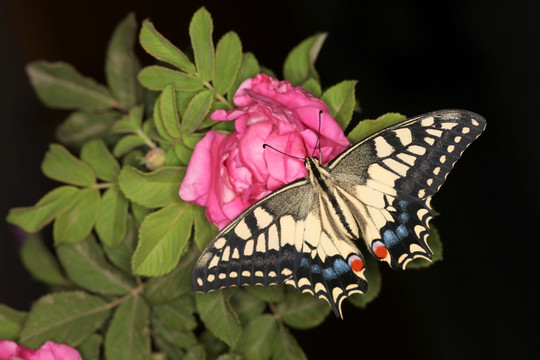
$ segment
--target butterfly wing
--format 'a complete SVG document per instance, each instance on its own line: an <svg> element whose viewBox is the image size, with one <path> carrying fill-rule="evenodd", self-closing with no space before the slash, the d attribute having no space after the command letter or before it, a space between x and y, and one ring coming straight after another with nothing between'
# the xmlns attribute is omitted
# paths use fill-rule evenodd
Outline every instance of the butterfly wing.
<svg viewBox="0 0 540 360"><path fill-rule="evenodd" d="M327 165L334 179L336 188L341 194L358 221L368 248L377 259L387 261L393 268L404 269L409 261L417 257L430 258L432 253L426 242L429 231L429 222L433 215L429 205L431 198L438 190L455 163L469 144L473 142L482 132L485 127L485 120L475 113L459 110L442 110L413 118L384 129L368 137L336 157Z"/></svg>

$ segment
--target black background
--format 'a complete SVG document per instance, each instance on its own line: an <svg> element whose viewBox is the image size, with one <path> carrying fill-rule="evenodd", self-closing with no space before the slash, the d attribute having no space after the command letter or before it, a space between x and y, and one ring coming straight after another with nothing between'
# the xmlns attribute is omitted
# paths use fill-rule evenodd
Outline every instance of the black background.
<svg viewBox="0 0 540 360"><path fill-rule="evenodd" d="M244 51L252 51L261 63L281 74L281 66L289 50L303 39L321 30L330 32L316 64L325 88L344 79L358 79L357 96L363 111L361 118L373 118L391 110L411 116L442 108L462 108L478 112L488 120L487 131L467 150L432 203L440 215L435 221L443 239L445 260L426 270L399 272L383 269L383 289L378 299L363 310L344 304L345 321L330 317L321 328L294 332L309 358L379 358L422 359L531 358L539 353L536 310L538 299L537 261L539 235L538 214L538 134L540 118L540 1L369 1L294 1L250 2L152 0L95 2L16 0L0 2L0 140L1 217L12 207L33 204L55 184L40 173L40 163L49 143L54 141L54 129L68 113L46 109L36 99L23 69L27 62L39 59L68 61L86 75L104 83L104 55L112 28L131 10L135 10L138 21L149 17L159 31L182 49L190 47L187 29L192 13L204 4L214 17L214 39L233 29L242 39ZM9 225L0 223L0 301L23 311L45 290L23 270L18 257L18 244ZM139 49L143 63L150 64L153 60Z"/></svg>

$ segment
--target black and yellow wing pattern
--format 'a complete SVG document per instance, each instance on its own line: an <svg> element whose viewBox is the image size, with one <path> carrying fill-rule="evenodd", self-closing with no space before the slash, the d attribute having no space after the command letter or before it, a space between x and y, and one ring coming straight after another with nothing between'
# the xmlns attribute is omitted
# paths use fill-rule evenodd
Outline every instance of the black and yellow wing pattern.
<svg viewBox="0 0 540 360"><path fill-rule="evenodd" d="M367 289L363 256L354 243L362 237L374 257L396 269L404 269L409 261L419 257L430 259L432 254L426 240L429 234L429 222L433 215L429 202L463 152L484 130L486 123L481 116L465 110L441 110L409 119L379 131L349 148L324 166L313 156L305 160L308 176L293 182L261 199L239 215L208 244L195 265L192 280L194 291L206 292L229 286L289 284L318 298L327 300L338 317L342 317L341 302L353 293L364 293Z"/></svg>

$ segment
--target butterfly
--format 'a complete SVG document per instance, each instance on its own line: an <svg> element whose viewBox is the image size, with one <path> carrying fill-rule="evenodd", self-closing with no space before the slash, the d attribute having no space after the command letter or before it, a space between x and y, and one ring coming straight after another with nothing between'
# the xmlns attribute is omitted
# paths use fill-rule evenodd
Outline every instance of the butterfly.
<svg viewBox="0 0 540 360"><path fill-rule="evenodd" d="M325 165L314 156L304 159L309 176L294 181L271 193L245 210L218 233L203 251L193 268L192 284L194 291L207 292L229 286L290 284L300 291L327 300L337 317L342 318L341 303L350 295L367 291L364 258L355 244L362 237L369 251L378 260L386 262L394 269L404 269L411 260L418 258L431 259L432 253L426 241L429 234L429 221L433 218L430 202L463 152L482 132L486 125L485 119L474 113L462 110L440 110L406 120L377 132L347 149Z"/></svg>

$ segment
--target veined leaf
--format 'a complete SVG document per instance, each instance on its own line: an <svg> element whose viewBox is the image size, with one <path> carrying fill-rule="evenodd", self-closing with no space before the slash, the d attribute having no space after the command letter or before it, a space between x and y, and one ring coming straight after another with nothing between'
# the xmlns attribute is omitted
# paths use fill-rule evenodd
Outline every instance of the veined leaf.
<svg viewBox="0 0 540 360"><path fill-rule="evenodd" d="M281 327L278 332L274 340L273 351L273 358L283 360L307 360L307 357L292 335L286 327Z"/></svg>
<svg viewBox="0 0 540 360"><path fill-rule="evenodd" d="M153 309L155 315L169 328L179 330L186 330L193 331L197 326L197 322L193 314L194 309L187 305L186 299L182 298L177 298L167 303L154 306Z"/></svg>
<svg viewBox="0 0 540 360"><path fill-rule="evenodd" d="M82 359L87 360L99 360L100 349L103 342L103 337L97 333L93 333L84 340L77 348L80 354Z"/></svg>
<svg viewBox="0 0 540 360"><path fill-rule="evenodd" d="M208 81L212 80L214 72L214 47L212 38L213 24L210 13L203 7L196 11L192 18L189 28L189 32L194 53L195 63L198 74L203 81Z"/></svg>
<svg viewBox="0 0 540 360"><path fill-rule="evenodd" d="M67 149L61 145L57 144L51 144L49 150L46 154L42 164L42 170L45 175L50 178L64 183L86 187L94 185L96 181L96 178L94 173L90 167L69 153Z"/></svg>
<svg viewBox="0 0 540 360"><path fill-rule="evenodd" d="M355 86L358 81L345 80L331 87L324 92L322 96L322 99L329 108L330 115L336 120L342 129L346 129L351 120L356 101L355 96Z"/></svg>
<svg viewBox="0 0 540 360"><path fill-rule="evenodd" d="M81 150L81 160L82 160L91 167L94 172L99 179L110 182L115 181L120 171L120 166L114 156L110 152L105 144L102 140L94 140L86 143Z"/></svg>
<svg viewBox="0 0 540 360"><path fill-rule="evenodd" d="M14 341L18 339L21 328L26 318L27 314L24 312L13 309L4 304L0 304L0 339L6 340L10 340Z"/></svg>
<svg viewBox="0 0 540 360"><path fill-rule="evenodd" d="M203 88L203 84L202 80L196 77L174 70L160 66L154 65L143 68L139 74L138 78L142 85L151 90L163 90L167 85L172 84L177 91L196 91Z"/></svg>
<svg viewBox="0 0 540 360"><path fill-rule="evenodd" d="M195 297L198 311L202 321L210 332L219 339L231 346L237 342L241 335L241 329L240 322L229 301L231 297L237 290L236 288L227 288L208 293L196 293Z"/></svg>
<svg viewBox="0 0 540 360"><path fill-rule="evenodd" d="M266 302L275 303L279 303L283 301L285 297L284 290L284 285L278 285L274 286L252 286L246 287L247 291L258 297Z"/></svg>
<svg viewBox="0 0 540 360"><path fill-rule="evenodd" d="M231 297L230 302L238 317L242 323L247 323L252 319L258 316L263 312L267 305L264 301L247 291L245 290L250 287L244 287L246 288L241 288Z"/></svg>
<svg viewBox="0 0 540 360"><path fill-rule="evenodd" d="M215 74L213 82L214 87L217 93L222 95L228 92L233 84L241 64L242 60L242 47L240 39L237 34L231 31L224 35L219 41L216 48L215 69Z"/></svg>
<svg viewBox="0 0 540 360"><path fill-rule="evenodd" d="M194 228L195 230L193 235L194 241L199 249L199 250L203 250L209 241L212 240L215 235L217 235L217 230L216 226L212 224L208 221L206 217L204 208L200 206L194 206L193 212L194 216Z"/></svg>
<svg viewBox="0 0 540 360"><path fill-rule="evenodd" d="M129 201L125 197L118 187L115 185L105 191L102 197L101 210L96 221L96 230L101 241L107 246L114 247L118 245L124 238L126 232Z"/></svg>
<svg viewBox="0 0 540 360"><path fill-rule="evenodd" d="M291 327L298 329L306 329L318 326L323 322L330 312L331 309L327 302L315 298L311 295L304 293L299 293L289 288L285 295L285 301L277 305L278 312L285 323Z"/></svg>
<svg viewBox="0 0 540 360"><path fill-rule="evenodd" d="M314 64L321 48L327 36L327 33L319 33L308 38L303 41L292 50L288 55L285 61L283 71L284 77L294 85L299 85L306 81L309 78L320 79L315 69Z"/></svg>
<svg viewBox="0 0 540 360"><path fill-rule="evenodd" d="M75 195L71 204L65 211L58 215L53 228L53 233L55 244L66 243L75 243L84 239L91 231L95 223L100 207L100 195L99 190L92 188L80 189L76 195Z"/></svg>
<svg viewBox="0 0 540 360"><path fill-rule="evenodd" d="M274 344L274 340L277 334L277 323L273 316L269 314L263 314L253 319L246 324L243 330L242 335L238 343L234 348L235 352L239 352L247 360L268 360L272 355L272 349Z"/></svg>
<svg viewBox="0 0 540 360"><path fill-rule="evenodd" d="M125 235L121 243L114 247L110 247L106 245L103 248L109 260L120 269L127 273L131 273L131 259L137 243L138 233L138 226L132 216L128 213L127 222L127 227Z"/></svg>
<svg viewBox="0 0 540 360"><path fill-rule="evenodd" d="M233 96L241 83L247 79L253 77L261 72L259 64L257 60L253 54L249 52L243 54L242 59L241 65L238 71L237 75L231 88L228 94L228 100L232 102Z"/></svg>
<svg viewBox="0 0 540 360"><path fill-rule="evenodd" d="M322 91L320 83L317 79L313 78L309 78L301 84L301 87L305 89L306 91L310 93L316 97L321 97ZM332 112L329 113L332 114Z"/></svg>
<svg viewBox="0 0 540 360"><path fill-rule="evenodd" d="M135 148L144 144L145 144L145 139L138 135L127 135L120 139L115 146L113 150L113 154L118 157L123 155Z"/></svg>
<svg viewBox="0 0 540 360"><path fill-rule="evenodd" d="M65 144L74 145L79 147L88 141L94 139L102 139L109 144L115 139L116 135L111 135L111 129L115 121L119 119L121 115L116 112L93 113L87 112L73 112L67 117L61 125L57 128L56 135L59 141Z"/></svg>
<svg viewBox="0 0 540 360"><path fill-rule="evenodd" d="M29 235L26 238L21 248L21 259L26 269L37 279L49 285L65 285L67 281L62 274L60 267L56 259L45 245L40 235Z"/></svg>
<svg viewBox="0 0 540 360"><path fill-rule="evenodd" d="M182 129L186 134L190 134L199 128L203 121L207 116L211 108L211 106L214 100L214 94L209 90L205 90L197 94L190 102L185 111L183 115L182 122Z"/></svg>
<svg viewBox="0 0 540 360"><path fill-rule="evenodd" d="M176 96L173 85L167 85L163 91L159 99L160 108L161 112L161 118L163 122L164 127L168 135L174 139L181 137L180 122L177 109L176 102Z"/></svg>

